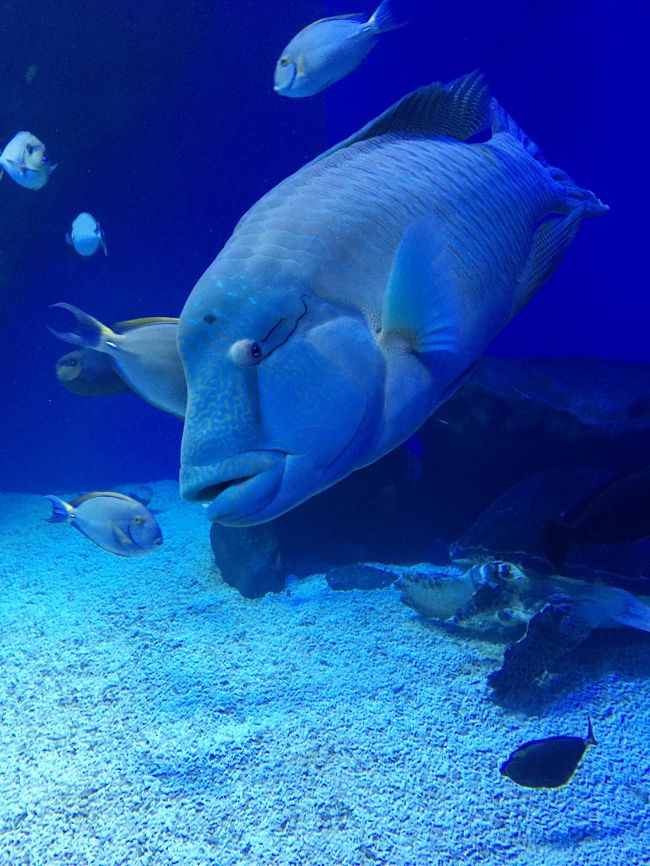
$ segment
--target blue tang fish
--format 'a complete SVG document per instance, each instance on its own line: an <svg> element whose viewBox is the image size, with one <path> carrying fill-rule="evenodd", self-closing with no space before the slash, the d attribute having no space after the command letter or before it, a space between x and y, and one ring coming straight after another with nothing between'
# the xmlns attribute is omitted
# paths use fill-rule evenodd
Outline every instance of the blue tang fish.
<svg viewBox="0 0 650 866"><path fill-rule="evenodd" d="M36 190L41 189L47 182L56 165L51 164L44 144L29 131L18 132L6 146L0 155L0 179L2 175L2 168L17 183L26 188Z"/></svg>
<svg viewBox="0 0 650 866"><path fill-rule="evenodd" d="M359 66L374 46L380 34L400 27L405 22L397 22L393 15L389 0L384 0L368 20L365 15L357 14L330 17L312 23L297 34L288 44L276 64L274 79L274 89L280 95L292 97L304 97L316 94L347 75Z"/></svg>
<svg viewBox="0 0 650 866"><path fill-rule="evenodd" d="M183 369L177 348L177 333L178 319L162 317L143 318L116 323L113 330L71 304L59 303L50 306L65 309L73 315L75 330L63 332L48 328L57 338L82 348L105 353L109 356L122 379L140 396L154 406L180 418L184 416L186 400L186 387Z"/></svg>
<svg viewBox="0 0 650 866"><path fill-rule="evenodd" d="M178 339L188 390L180 472L181 492L187 499L209 501L208 517L227 525L254 525L274 518L358 469L373 462L407 439L454 390L489 342L553 273L584 217L608 210L592 193L577 187L564 172L548 165L538 149L490 95L481 75L476 72L447 85L436 83L411 93L356 134L319 157L270 191L243 216L226 245L192 290L180 317Z"/></svg>
<svg viewBox="0 0 650 866"><path fill-rule="evenodd" d="M126 557L141 557L162 545L162 535L159 525L151 513L142 503L131 497L115 492L95 492L80 497L68 503L55 496L50 495L45 497L52 504L52 515L47 522L54 523L67 522L87 537L98 546L109 552Z"/></svg>

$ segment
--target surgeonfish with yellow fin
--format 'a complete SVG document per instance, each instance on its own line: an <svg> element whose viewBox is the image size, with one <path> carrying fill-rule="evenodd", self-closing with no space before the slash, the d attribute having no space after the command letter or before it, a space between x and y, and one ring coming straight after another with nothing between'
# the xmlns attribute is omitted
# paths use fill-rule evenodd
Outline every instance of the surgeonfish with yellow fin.
<svg viewBox="0 0 650 866"><path fill-rule="evenodd" d="M115 492L95 492L80 497L68 503L58 497L51 495L44 497L52 504L52 513L48 523L68 523L83 534L99 547L111 553L127 557L141 557L162 545L162 535L159 525L151 513L143 504L128 496Z"/></svg>
<svg viewBox="0 0 650 866"><path fill-rule="evenodd" d="M209 503L208 518L227 525L255 525L275 518L406 441L456 388L492 339L553 273L584 218L608 210L592 193L576 185L562 170L549 166L538 149L491 96L482 76L475 72L447 85L436 83L411 93L347 140L323 154L270 191L241 218L230 239L194 287L179 318L178 343L189 390L181 454L181 492L185 498Z"/></svg>
<svg viewBox="0 0 650 866"><path fill-rule="evenodd" d="M514 751L500 767L500 773L523 787L536 788L556 788L566 785L573 777L588 748L596 743L590 719L586 738L571 736L556 736L527 742Z"/></svg>
<svg viewBox="0 0 650 866"><path fill-rule="evenodd" d="M73 220L70 232L66 233L66 242L73 247L78 254L83 257L89 257L95 254L101 246L106 256L107 254L107 247L104 233L98 221L90 214L86 212L82 212Z"/></svg>
<svg viewBox="0 0 650 866"><path fill-rule="evenodd" d="M58 359L55 369L58 381L69 391L79 396L106 396L128 391L129 387L117 371L111 359L108 355L89 349L82 348L70 352Z"/></svg>
<svg viewBox="0 0 650 866"><path fill-rule="evenodd" d="M389 0L384 0L369 19L364 14L341 15L319 20L307 26L288 43L276 65L274 79L274 90L281 95L291 97L304 97L316 94L349 74L362 62L374 46L379 35L402 26L404 22L398 22L394 17Z"/></svg>
<svg viewBox="0 0 650 866"><path fill-rule="evenodd" d="M84 348L106 353L112 360L120 375L129 386L144 399L156 407L180 418L184 417L186 401L186 387L184 374L176 343L178 319L162 317L146 318L116 323L113 330L71 304L58 303L51 306L69 311L74 318L74 330L65 332L49 329L55 336L64 341Z"/></svg>
<svg viewBox="0 0 650 866"><path fill-rule="evenodd" d="M0 155L0 168L5 170L14 181L25 188L36 190L41 189L47 182L56 165L51 164L44 145L41 141L29 132L24 131L16 134L6 146Z"/></svg>

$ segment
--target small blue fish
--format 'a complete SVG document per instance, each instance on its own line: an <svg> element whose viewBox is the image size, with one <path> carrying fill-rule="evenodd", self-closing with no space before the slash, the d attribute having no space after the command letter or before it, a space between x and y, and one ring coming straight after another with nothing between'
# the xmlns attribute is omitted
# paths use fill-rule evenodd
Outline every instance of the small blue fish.
<svg viewBox="0 0 650 866"><path fill-rule="evenodd" d="M43 143L28 131L18 132L6 146L0 155L0 179L3 168L13 180L25 188L37 190L45 185L56 166L51 164Z"/></svg>
<svg viewBox="0 0 650 866"><path fill-rule="evenodd" d="M187 397L185 378L176 343L178 319L165 317L145 318L116 323L113 330L74 306L65 303L51 305L69 311L75 319L74 331L61 332L48 328L56 337L64 341L87 349L105 353L110 357L119 374L136 393L155 407L180 417L184 417Z"/></svg>
<svg viewBox="0 0 650 866"><path fill-rule="evenodd" d="M101 246L106 256L107 254L107 247L103 231L98 221L90 214L86 212L82 212L75 219L72 224L71 229L66 235L66 242L73 247L78 254L84 257L89 257L95 254Z"/></svg>
<svg viewBox="0 0 650 866"><path fill-rule="evenodd" d="M116 492L94 492L78 498L69 503L53 495L44 496L52 505L52 515L47 522L52 523L67 522L82 533L99 547L111 553L127 557L143 556L162 545L162 534L159 526L152 514L146 507L133 498Z"/></svg>
<svg viewBox="0 0 650 866"><path fill-rule="evenodd" d="M356 14L330 17L313 22L297 34L286 47L276 65L273 89L280 95L292 97L304 97L316 94L347 75L359 66L374 46L378 35L402 26L405 22L397 22L394 17L389 0L384 0L368 20L364 14Z"/></svg>

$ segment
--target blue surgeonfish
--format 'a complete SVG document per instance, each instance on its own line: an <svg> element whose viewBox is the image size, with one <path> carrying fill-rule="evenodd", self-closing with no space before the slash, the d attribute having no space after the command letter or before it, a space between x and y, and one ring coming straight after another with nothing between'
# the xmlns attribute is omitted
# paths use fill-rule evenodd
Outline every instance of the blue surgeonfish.
<svg viewBox="0 0 650 866"><path fill-rule="evenodd" d="M367 126L272 189L241 218L228 242L194 287L179 318L178 343L186 375L188 396L181 455L181 493L188 499L210 502L208 517L228 525L250 525L270 520L390 451L411 436L459 384L485 347L555 270L584 217L608 210L592 193L578 187L564 172L547 164L539 150L490 95L481 74L473 73L447 85L436 83L408 95Z"/></svg>
<svg viewBox="0 0 650 866"><path fill-rule="evenodd" d="M115 324L113 330L74 306L66 303L58 303L51 306L69 311L74 318L75 330L63 332L48 328L55 336L64 341L84 348L106 353L112 360L120 375L129 386L144 399L156 407L179 417L184 417L186 398L186 387L183 369L179 356L176 343L178 319L162 317L136 319Z"/></svg>
<svg viewBox="0 0 650 866"><path fill-rule="evenodd" d="M16 134L6 146L0 155L0 178L4 169L10 177L20 185L29 189L38 190L45 185L56 166L51 164L44 145L41 141L29 132L23 131Z"/></svg>
<svg viewBox="0 0 650 866"><path fill-rule="evenodd" d="M159 525L149 510L134 498L115 492L95 492L80 497L68 503L55 496L51 495L44 497L52 504L52 515L47 522L54 523L67 522L87 537L98 546L107 551L121 556L134 557L143 556L162 545L162 535Z"/></svg>
<svg viewBox="0 0 650 866"><path fill-rule="evenodd" d="M58 381L69 391L80 396L105 396L128 391L129 387L116 370L115 366L108 355L89 349L82 348L66 354L56 362L56 373Z"/></svg>
<svg viewBox="0 0 650 866"><path fill-rule="evenodd" d="M303 29L288 44L276 64L274 79L274 89L278 94L291 97L304 97L316 94L350 73L364 60L375 44L379 34L401 27L404 22L398 22L394 17L389 0L384 0L370 17L360 14L335 16L314 22Z"/></svg>
<svg viewBox="0 0 650 866"><path fill-rule="evenodd" d="M98 221L90 214L86 212L82 212L73 220L70 232L66 233L66 242L74 247L75 251L80 255L84 257L89 257L95 254L101 246L106 256L107 254L107 248L104 233Z"/></svg>

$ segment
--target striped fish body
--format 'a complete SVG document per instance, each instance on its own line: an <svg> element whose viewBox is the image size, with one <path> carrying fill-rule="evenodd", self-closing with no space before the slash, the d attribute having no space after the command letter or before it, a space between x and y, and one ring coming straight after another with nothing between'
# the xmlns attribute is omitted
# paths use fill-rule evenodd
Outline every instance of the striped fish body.
<svg viewBox="0 0 650 866"><path fill-rule="evenodd" d="M583 217L606 209L592 194L575 186L564 173L547 165L538 150L489 95L480 75L470 75L448 86L434 85L410 95L368 126L273 189L241 219L228 243L196 286L181 317L178 340L188 383L188 404L182 456L181 486L188 497L217 495L209 513L215 519L236 524L266 520L385 453L414 432L456 385L491 339L552 273ZM257 358L244 356L250 346L256 347ZM254 477L259 489L247 495Z"/></svg>

